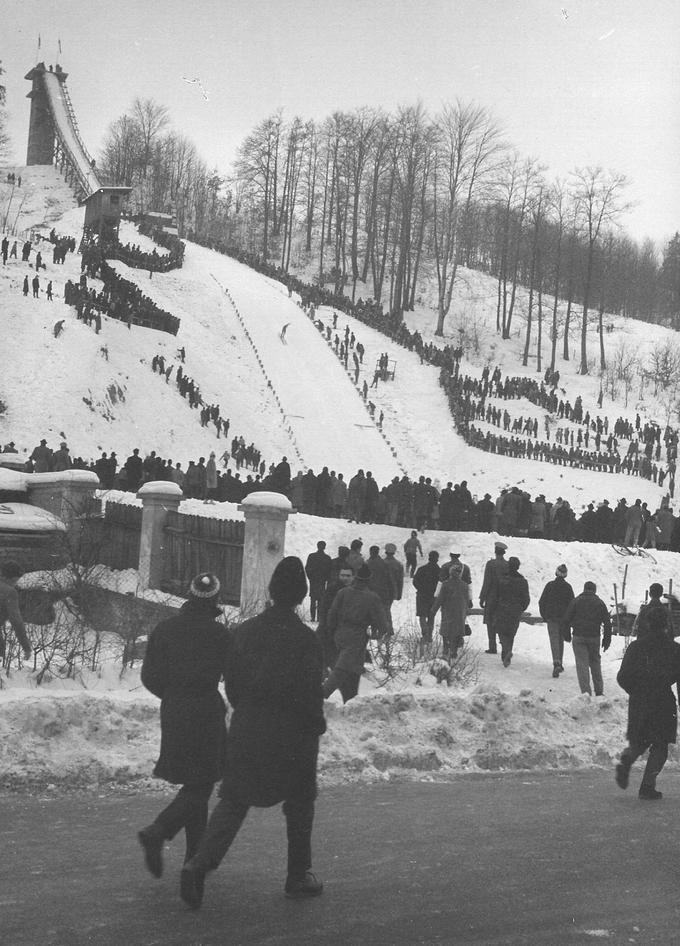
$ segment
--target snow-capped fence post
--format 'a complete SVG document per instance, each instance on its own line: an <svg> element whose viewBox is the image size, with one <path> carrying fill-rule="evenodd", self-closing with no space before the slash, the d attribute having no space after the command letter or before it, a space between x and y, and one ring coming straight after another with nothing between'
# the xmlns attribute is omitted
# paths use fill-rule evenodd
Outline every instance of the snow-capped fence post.
<svg viewBox="0 0 680 946"><path fill-rule="evenodd" d="M139 565L139 584L142 589L159 588L163 574L165 543L164 527L168 512L177 511L184 494L177 484L164 481L151 481L143 485L137 492L137 497L141 499L143 508L140 538Z"/></svg>
<svg viewBox="0 0 680 946"><path fill-rule="evenodd" d="M275 567L284 556L286 525L289 516L296 511L286 496L277 492L256 491L249 494L237 508L245 514L245 529L241 591L241 612L246 616L252 616L262 610L268 598L268 585Z"/></svg>

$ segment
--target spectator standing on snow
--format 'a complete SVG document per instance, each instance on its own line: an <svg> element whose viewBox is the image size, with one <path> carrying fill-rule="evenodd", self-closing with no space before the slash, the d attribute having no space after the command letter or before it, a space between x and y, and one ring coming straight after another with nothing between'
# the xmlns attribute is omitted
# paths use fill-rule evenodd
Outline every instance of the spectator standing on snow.
<svg viewBox="0 0 680 946"><path fill-rule="evenodd" d="M393 630L390 609L392 603L396 596L396 584L394 576L384 560L379 554L380 550L378 546L371 546L369 550L369 557L366 562L371 574L368 584L368 588L377 594L383 606L389 635L393 635ZM376 633L374 629L373 636Z"/></svg>
<svg viewBox="0 0 680 946"><path fill-rule="evenodd" d="M565 580L569 569L563 564L557 567L554 579L546 584L539 599L538 605L541 616L546 621L553 663L553 678L558 678L560 673L564 671L563 662L564 641L561 630L561 625L567 610L574 597L573 587Z"/></svg>
<svg viewBox="0 0 680 946"><path fill-rule="evenodd" d="M32 285L33 295L34 299L39 297L40 287L40 283L38 275L35 275L32 280Z"/></svg>
<svg viewBox="0 0 680 946"><path fill-rule="evenodd" d="M486 562L479 602L484 611L483 623L487 626L488 644L487 654L497 654L497 638L489 605L489 599L499 580L507 574L508 565L504 558L507 545L498 540L494 545L495 557Z"/></svg>
<svg viewBox="0 0 680 946"><path fill-rule="evenodd" d="M323 652L323 666L324 676L328 675L336 662L338 654L333 638L333 634L329 631L327 623L328 612L338 592L342 589L351 585L354 578L354 572L345 562L331 578L318 605L318 620L317 633Z"/></svg>
<svg viewBox="0 0 680 946"><path fill-rule="evenodd" d="M331 575L333 560L325 551L326 541L318 541L316 551L308 555L305 566L305 571L309 584L310 608L310 621L316 621L318 608Z"/></svg>
<svg viewBox="0 0 680 946"><path fill-rule="evenodd" d="M27 297L29 293L29 282L28 277L29 276L25 275L22 289L24 297Z"/></svg>
<svg viewBox="0 0 680 946"><path fill-rule="evenodd" d="M530 595L527 581L519 572L520 560L513 556L508 559L506 573L492 586L487 603L493 627L501 645L502 666L509 667L513 654L514 639L519 626L521 616L530 603Z"/></svg>
<svg viewBox="0 0 680 946"><path fill-rule="evenodd" d="M578 680L581 692L591 694L591 681L596 696L603 695L603 682L601 668L600 645L600 631L602 627L602 648L605 652L611 644L611 622L608 610L604 602L596 593L595 582L587 581L581 594L574 599L569 606L562 622L562 631L565 641L572 642Z"/></svg>
<svg viewBox="0 0 680 946"><path fill-rule="evenodd" d="M412 530L409 539L407 539L403 546L407 568L409 572L409 576L413 579L417 566L417 560L418 554L423 558L423 551L418 536L417 530Z"/></svg>
<svg viewBox="0 0 680 946"><path fill-rule="evenodd" d="M649 593L649 600L641 606L633 627L633 633L642 636L647 631L652 615L659 612L661 623L670 639L675 636L671 609L661 599L663 592L663 586L657 582L650 584Z"/></svg>
<svg viewBox="0 0 680 946"><path fill-rule="evenodd" d="M616 680L629 696L627 737L628 745L622 753L616 769L616 783L623 789L627 788L632 764L649 748L649 755L638 794L641 800L660 800L663 794L656 789L656 779L667 761L669 743L675 743L677 735L677 703L672 687L680 685L680 645L670 640L667 635L663 612L658 609L649 612L645 629L626 649Z"/></svg>
<svg viewBox="0 0 680 946"><path fill-rule="evenodd" d="M463 647L464 641L466 617L471 603L469 586L462 578L462 566L461 562L455 562L450 567L447 578L442 582L440 590L432 605L431 618L433 625L437 611L441 609L441 615L440 633L443 644L443 658L449 660L455 660L459 650Z"/></svg>
<svg viewBox="0 0 680 946"><path fill-rule="evenodd" d="M161 701L161 739L160 754L154 769L154 776L181 787L176 797L138 836L144 851L146 866L156 878L163 873L162 851L165 840L170 840L183 828L185 833L185 862L195 854L208 819L208 802L215 783L223 776L226 753L226 707L219 690L219 685L230 662L232 645L230 634L216 619L221 613L218 603L220 583L215 574L203 573L194 577L189 587L189 598L182 606L178 615L158 624L150 635L141 671L142 684Z"/></svg>
<svg viewBox="0 0 680 946"><path fill-rule="evenodd" d="M285 896L298 899L322 894L323 885L311 871L311 839L317 790L316 774L319 739L326 729L321 685L322 667L321 648L314 632L303 623L295 612L308 591L301 559L287 556L278 563L268 584L272 606L235 629L233 651L225 672L226 693L233 710L227 744L227 764L218 803L213 811L197 852L182 870L180 890L182 898L194 909L200 906L206 872L216 869L229 849L251 807L270 807L283 801L288 840L288 870L285 885Z"/></svg>
<svg viewBox="0 0 680 946"><path fill-rule="evenodd" d="M355 576L352 585L338 592L330 608L327 619L328 631L332 634L338 657L332 670L323 685L323 694L326 699L338 688L345 703L357 695L364 664L369 625L373 627L379 637L385 636L389 630L383 606L377 594L368 588L368 583L371 578L371 569L364 563Z"/></svg>
<svg viewBox="0 0 680 946"><path fill-rule="evenodd" d="M38 473L48 472L51 470L52 452L47 445L47 441L42 439L39 445L35 447L31 454L29 459L33 464L33 472Z"/></svg>
<svg viewBox="0 0 680 946"><path fill-rule="evenodd" d="M14 562L8 561L0 565L0 661L5 657L6 643L4 632L6 622L9 622L22 649L25 658L27 659L31 656L32 650L20 609L16 585L23 573L20 567Z"/></svg>
<svg viewBox="0 0 680 946"><path fill-rule="evenodd" d="M358 571L365 562L361 550L363 543L361 539L354 539L350 544L350 550L347 559L348 563L353 570L356 575Z"/></svg>
<svg viewBox="0 0 680 946"><path fill-rule="evenodd" d="M393 543L387 543L384 548L385 554L385 564L392 574L395 594L393 600L400 601L403 594L404 572L404 566L401 561L396 558L396 545ZM389 606L390 610L393 601L390 601ZM388 612L391 622L391 614L388 608Z"/></svg>
<svg viewBox="0 0 680 946"><path fill-rule="evenodd" d="M419 650L421 657L429 651L432 641L434 618L432 611L436 591L440 578L440 571L438 563L439 555L438 551L429 551L427 564L420 566L413 577L413 585L416 590L416 614L418 618L421 632L421 640L419 646Z"/></svg>

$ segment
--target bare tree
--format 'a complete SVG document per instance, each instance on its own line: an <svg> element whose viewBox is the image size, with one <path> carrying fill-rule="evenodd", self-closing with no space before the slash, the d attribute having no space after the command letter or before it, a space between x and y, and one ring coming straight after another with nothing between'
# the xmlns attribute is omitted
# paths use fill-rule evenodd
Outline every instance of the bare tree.
<svg viewBox="0 0 680 946"><path fill-rule="evenodd" d="M628 183L624 175L605 170L598 166L575 170L573 177L573 193L581 230L585 239L585 271L583 277L583 301L581 335L581 360L579 373L588 374L587 341L588 317L593 280L596 249L604 228L615 223L628 206L622 202L622 195Z"/></svg>
<svg viewBox="0 0 680 946"><path fill-rule="evenodd" d="M485 109L471 105L465 105L458 100L453 104L447 104L436 120L434 129L435 143L432 174L433 216L433 240L438 292L438 317L435 335L443 336L444 323L450 309L453 289L459 261L459 234L463 223L467 218L476 192L494 168L502 147L500 131Z"/></svg>

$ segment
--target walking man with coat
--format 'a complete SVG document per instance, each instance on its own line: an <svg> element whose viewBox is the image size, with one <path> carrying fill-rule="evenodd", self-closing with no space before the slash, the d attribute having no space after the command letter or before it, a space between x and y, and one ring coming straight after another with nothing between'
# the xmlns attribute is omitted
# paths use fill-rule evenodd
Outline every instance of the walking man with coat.
<svg viewBox="0 0 680 946"><path fill-rule="evenodd" d="M479 604L484 610L483 623L487 626L488 644L487 654L497 654L497 636L493 624L493 619L489 603L493 591L496 587L501 577L506 576L509 567L504 557L508 545L498 540L494 544L494 558L487 561L484 572L482 587L480 593Z"/></svg>
<svg viewBox="0 0 680 946"><path fill-rule="evenodd" d="M420 656L428 653L432 643L434 620L432 609L435 599L435 593L440 580L439 553L434 550L429 552L427 564L420 566L413 577L413 585L416 590L416 614L418 618L421 632L421 639L419 643Z"/></svg>
<svg viewBox="0 0 680 946"><path fill-rule="evenodd" d="M596 584L591 581L585 581L582 593L574 599L568 607L561 625L564 640L572 643L578 680L581 692L591 694L593 688L596 696L603 696L603 681L601 669L600 644L600 631L602 627L602 648L605 652L611 644L611 619L606 605L596 593Z"/></svg>
<svg viewBox="0 0 680 946"><path fill-rule="evenodd" d="M616 680L629 696L627 739L629 744L624 750L616 767L616 783L623 789L627 788L631 768L636 759L650 749L638 794L641 800L660 800L663 794L656 789L656 779L667 761L669 743L675 743L677 734L677 702L671 687L680 685L680 645L668 638L666 614L661 610L649 611L645 628L626 650Z"/></svg>
<svg viewBox="0 0 680 946"><path fill-rule="evenodd" d="M142 684L161 701L161 749L153 775L181 787L175 799L138 835L149 871L157 878L163 873L162 851L165 841L173 838L183 828L185 832L185 862L195 854L208 819L208 802L215 783L224 775L227 730L225 720L226 706L217 688L230 661L231 637L224 625L215 621L222 611L217 605L220 583L214 574L201 573L191 581L188 599L181 608L179 615L159 623L150 635L141 671Z"/></svg>
<svg viewBox="0 0 680 946"><path fill-rule="evenodd" d="M509 667L513 654L514 639L519 626L521 616L530 603L530 595L527 581L519 572L520 560L513 556L507 561L507 572L492 586L487 602L492 627L501 644L501 655L503 666Z"/></svg>
<svg viewBox="0 0 680 946"><path fill-rule="evenodd" d="M565 616L567 609L574 597L573 588L566 579L568 572L567 566L563 564L557 567L554 579L545 585L538 602L540 613L547 625L553 663L552 678L558 678L560 673L564 671L563 662L564 640L561 631L561 623Z"/></svg>
<svg viewBox="0 0 680 946"><path fill-rule="evenodd" d="M233 710L227 744L227 763L218 801L197 851L182 869L180 888L182 899L195 910L201 905L205 875L217 868L227 853L251 807L271 807L283 802L288 844L288 866L284 892L288 898L304 898L321 894L324 886L311 871L311 841L317 785L316 776L319 739L326 729L323 711L321 646L314 632L302 622L295 611L307 595L307 584L301 559L291 556L283 558L274 570L268 587L272 606L234 630L233 647L225 674L226 693Z"/></svg>

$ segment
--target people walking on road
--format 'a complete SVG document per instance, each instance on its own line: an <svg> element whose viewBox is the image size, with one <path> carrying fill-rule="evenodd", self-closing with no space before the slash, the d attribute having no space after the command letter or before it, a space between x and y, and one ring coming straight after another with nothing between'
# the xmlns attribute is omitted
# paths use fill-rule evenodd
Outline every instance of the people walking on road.
<svg viewBox="0 0 680 946"><path fill-rule="evenodd" d="M32 649L20 610L18 593L16 586L23 573L21 568L15 562L7 561L0 565L0 663L5 656L6 642L4 631L6 622L9 622L22 649L25 659L31 657Z"/></svg>
<svg viewBox="0 0 680 946"><path fill-rule="evenodd" d="M495 541L494 546L495 557L486 562L479 602L484 611L483 623L487 626L488 644L487 654L497 654L497 637L489 606L489 599L500 578L506 576L508 569L508 565L504 557L507 545L500 541Z"/></svg>
<svg viewBox="0 0 680 946"><path fill-rule="evenodd" d="M327 618L328 631L332 634L338 657L332 670L323 685L323 694L326 699L338 688L345 704L359 693L360 676L363 672L369 625L373 628L377 637L388 635L389 627L382 603L377 594L369 589L368 584L371 578L371 569L364 563L357 572L352 585L338 592L330 608Z"/></svg>
<svg viewBox="0 0 680 946"><path fill-rule="evenodd" d="M630 643L624 655L616 680L629 696L627 737L628 745L624 750L616 767L616 783L623 789L628 787L631 768L635 761L649 749L649 753L638 794L641 800L660 800L663 794L656 788L656 780L667 760L669 743L675 743L677 735L677 702L672 687L680 685L680 644L671 641L667 634L667 624L663 611L656 609L648 612L646 624L636 640Z"/></svg>
<svg viewBox="0 0 680 946"><path fill-rule="evenodd" d="M164 844L183 829L185 833L185 862L195 854L208 819L208 802L215 783L223 776L226 751L226 708L218 687L230 662L231 638L226 628L216 620L222 611L217 605L220 583L214 574L201 573L191 581L188 598L177 616L159 623L150 635L141 671L142 684L161 701L161 741L160 754L154 769L154 776L181 787L175 799L138 835L149 871L157 878L163 873L162 853Z"/></svg>
<svg viewBox="0 0 680 946"><path fill-rule="evenodd" d="M429 654L432 642L434 619L432 608L434 603L436 590L440 580L439 553L435 550L428 552L428 562L418 568L413 577L413 585L416 590L416 615L419 621L421 636L419 644L419 653L421 657Z"/></svg>
<svg viewBox="0 0 680 946"><path fill-rule="evenodd" d="M501 645L501 655L503 666L507 668L511 664L515 636L518 629L521 616L530 603L530 595L527 580L519 572L520 560L513 556L508 559L507 570L491 588L487 602L491 625Z"/></svg>
<svg viewBox="0 0 680 946"><path fill-rule="evenodd" d="M586 580L582 593L575 598L568 607L561 625L564 640L572 643L579 686L582 693L592 694L593 689L597 697L603 695L604 690L601 668L600 645L600 632L602 628L602 648L605 652L611 644L611 619L605 603L596 593L596 583Z"/></svg>
<svg viewBox="0 0 680 946"><path fill-rule="evenodd" d="M282 803L287 826L288 868L284 894L291 898L303 898L322 894L323 885L312 872L311 840L317 784L316 775L319 739L326 729L323 711L321 647L315 633L294 613L308 592L302 560L291 556L281 560L271 576L269 590L272 606L234 630L233 649L225 674L227 696L233 710L227 744L227 765L220 791L220 800L212 813L198 850L182 869L180 891L185 902L195 910L201 905L205 874L217 868L233 842L251 806L269 807Z"/></svg>
<svg viewBox="0 0 680 946"><path fill-rule="evenodd" d="M557 567L555 574L556 577L545 585L538 602L539 611L547 625L553 663L552 677L557 679L564 670L563 662L564 640L561 630L561 624L564 619L567 609L574 597L573 588L566 579L568 572L567 566L562 564Z"/></svg>

